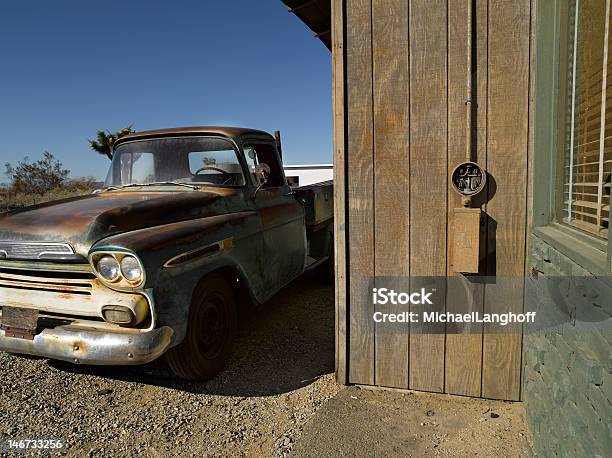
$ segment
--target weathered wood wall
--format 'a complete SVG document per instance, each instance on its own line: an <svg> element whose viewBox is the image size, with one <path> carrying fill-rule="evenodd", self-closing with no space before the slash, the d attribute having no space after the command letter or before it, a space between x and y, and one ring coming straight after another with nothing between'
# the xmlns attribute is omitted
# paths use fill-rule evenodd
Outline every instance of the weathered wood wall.
<svg viewBox="0 0 612 458"><path fill-rule="evenodd" d="M375 312L369 292L376 276L456 276L452 266L453 209L461 204L449 185L449 175L455 165L464 160L469 122L466 101L473 83L476 108L473 112L473 156L489 173L491 178L480 204L487 216L482 228L486 257L481 274L523 278L525 271L525 250L527 214L530 68L533 0L332 0L334 95L334 150L336 190L337 324L337 368L340 382L412 389L513 400L520 399L521 334L490 334L480 325L465 326L460 334L432 333L378 333L371 316ZM523 290L473 282L459 277L473 297L472 311L523 310ZM465 305L456 303L450 290L445 304L438 304L441 310L465 310ZM477 77L469 78L469 57L476 58ZM473 54L468 42L472 27L477 51ZM476 23L470 22L470 4L476 9Z"/></svg>

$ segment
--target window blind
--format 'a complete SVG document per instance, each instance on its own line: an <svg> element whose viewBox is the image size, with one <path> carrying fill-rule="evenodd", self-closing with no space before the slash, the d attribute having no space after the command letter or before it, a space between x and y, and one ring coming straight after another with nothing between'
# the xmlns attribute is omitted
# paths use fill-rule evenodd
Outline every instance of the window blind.
<svg viewBox="0 0 612 458"><path fill-rule="evenodd" d="M610 0L574 0L569 3L568 14L567 55L564 61L566 68L561 76L566 78L565 111L566 115L565 124L563 186L560 213L562 222L600 238L607 239L610 214L610 186L612 171L612 59L607 58L612 47L610 29Z"/></svg>

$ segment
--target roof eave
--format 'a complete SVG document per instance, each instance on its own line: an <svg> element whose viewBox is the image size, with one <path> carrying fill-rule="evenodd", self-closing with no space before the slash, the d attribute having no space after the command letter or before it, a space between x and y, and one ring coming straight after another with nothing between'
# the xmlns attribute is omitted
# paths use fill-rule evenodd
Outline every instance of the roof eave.
<svg viewBox="0 0 612 458"><path fill-rule="evenodd" d="M315 37L319 38L330 51L331 49L331 0L282 0L284 4L288 7L289 11L294 14L312 30Z"/></svg>

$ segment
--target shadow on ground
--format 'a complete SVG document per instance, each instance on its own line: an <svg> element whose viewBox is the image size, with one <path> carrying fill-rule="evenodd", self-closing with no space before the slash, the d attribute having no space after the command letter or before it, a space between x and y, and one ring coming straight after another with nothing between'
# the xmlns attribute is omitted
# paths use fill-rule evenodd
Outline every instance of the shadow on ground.
<svg viewBox="0 0 612 458"><path fill-rule="evenodd" d="M125 367L77 366L59 361L48 361L50 365L61 371L90 374L112 379L159 386L192 392L232 396L270 396L294 390L309 384L321 376L334 371L334 302L333 287L320 281L312 275L305 275L286 287L267 303L241 313L240 326L234 354L226 369L215 378L203 383L184 382L173 376L163 358L146 366Z"/></svg>

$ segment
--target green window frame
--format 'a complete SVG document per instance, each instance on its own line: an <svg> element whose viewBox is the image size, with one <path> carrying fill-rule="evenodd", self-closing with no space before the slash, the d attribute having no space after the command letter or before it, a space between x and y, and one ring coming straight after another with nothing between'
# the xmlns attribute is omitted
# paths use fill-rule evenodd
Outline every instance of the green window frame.
<svg viewBox="0 0 612 458"><path fill-rule="evenodd" d="M576 40L568 40L568 24L576 17L570 17L576 10L575 3L582 0L543 0L537 2L536 47L536 71L534 137L533 230L534 234L591 272L596 275L609 275L612 271L612 236L606 240L567 224L567 211L563 212L567 202L567 193L563 197L563 190L572 185L573 181L568 182L566 148L568 136L568 118L571 122L576 118L565 111L567 105L563 101L568 93L575 97L575 80L572 94L572 74L568 75L568 51L567 46L571 46ZM604 0L609 11L610 0ZM571 145L576 145L572 136ZM598 209L598 218L602 215ZM570 193L569 202L573 201ZM597 198L601 205L601 197ZM569 72L573 72L572 66Z"/></svg>

